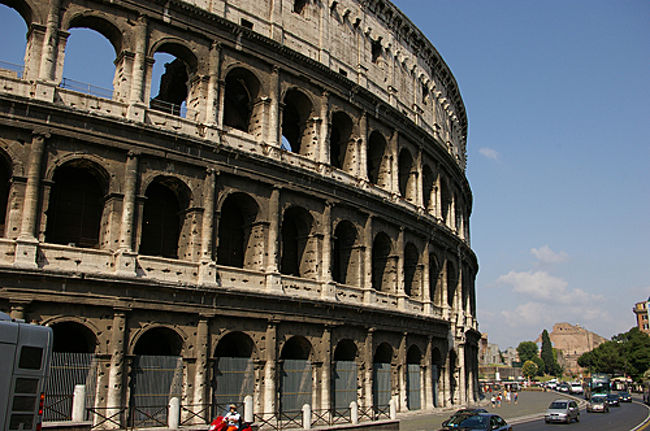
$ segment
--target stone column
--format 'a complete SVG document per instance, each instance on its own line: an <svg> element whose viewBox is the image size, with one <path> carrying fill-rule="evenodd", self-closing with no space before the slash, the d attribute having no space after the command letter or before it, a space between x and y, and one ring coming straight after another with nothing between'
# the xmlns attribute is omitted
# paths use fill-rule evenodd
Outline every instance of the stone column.
<svg viewBox="0 0 650 431"><path fill-rule="evenodd" d="M359 154L358 167L356 174L358 178L368 181L367 162L368 131L368 126L367 113L363 111L359 124L359 129L360 141L358 147Z"/></svg>
<svg viewBox="0 0 650 431"><path fill-rule="evenodd" d="M448 258L445 258L444 264L444 271L442 271L441 284L440 282L441 294L441 302L442 302L441 306L443 314L443 318L449 318L450 314L450 309L448 295L448 273L449 269Z"/></svg>
<svg viewBox="0 0 650 431"><path fill-rule="evenodd" d="M422 295L421 297L424 304L424 310L425 314L433 314L433 305L431 296L430 279L430 242L428 239L425 243L422 258L423 263L422 282Z"/></svg>
<svg viewBox="0 0 650 431"><path fill-rule="evenodd" d="M321 404L320 409L325 410L329 410L333 407L331 404L331 392L330 394L332 377L332 333L332 327L328 325L325 325L321 339L322 352L322 359L323 363L321 371Z"/></svg>
<svg viewBox="0 0 650 431"><path fill-rule="evenodd" d="M369 304L374 303L374 293L372 283L372 249L373 241L372 232L373 216L369 215L367 218L363 233L363 238L365 250L364 257L364 280L363 284L364 294L364 304Z"/></svg>
<svg viewBox="0 0 650 431"><path fill-rule="evenodd" d="M321 273L322 288L321 295L326 298L333 298L335 293L331 268L332 256L332 239L331 212L332 202L328 201L325 204L322 219L323 232L322 247L322 256L321 260L322 264Z"/></svg>
<svg viewBox="0 0 650 431"><path fill-rule="evenodd" d="M136 198L138 175L138 155L132 151L129 151L126 158L124 173L124 195L122 205L122 209L120 231L118 250L116 260L116 273L126 276L135 276L135 263L136 253L133 252L133 241L134 223L136 207Z"/></svg>
<svg viewBox="0 0 650 431"><path fill-rule="evenodd" d="M264 413L271 413L276 412L277 390L276 378L277 346L277 322L273 321L268 321L265 337L265 347L266 359L264 370Z"/></svg>
<svg viewBox="0 0 650 431"><path fill-rule="evenodd" d="M271 39L277 42L283 44L284 40L282 21L282 1L272 1L271 20Z"/></svg>
<svg viewBox="0 0 650 431"><path fill-rule="evenodd" d="M441 196L442 194L440 173L438 168L437 170L438 174L436 177L435 184L434 186L436 190L435 197L435 203L434 216L438 219L439 223L442 219L442 200Z"/></svg>
<svg viewBox="0 0 650 431"><path fill-rule="evenodd" d="M213 247L216 225L214 216L215 212L215 193L218 174L216 170L208 167L204 184L204 206L201 236L201 255L199 273L199 284L216 285L216 266Z"/></svg>
<svg viewBox="0 0 650 431"><path fill-rule="evenodd" d="M465 371L466 371L466 367L465 348L464 344L459 344L458 349L458 357L460 365L459 370L459 380L458 384L459 392L459 402L463 405L467 403L467 385Z"/></svg>
<svg viewBox="0 0 650 431"><path fill-rule="evenodd" d="M395 290L398 301L398 309L405 310L407 296L405 292L404 273L404 228L400 227L396 246L397 250L396 254L397 258L396 269L396 283Z"/></svg>
<svg viewBox="0 0 650 431"><path fill-rule="evenodd" d="M433 338L430 334L427 338L427 343L424 358L424 380L423 384L424 394L423 400L425 409L430 410L434 408L434 392L433 369L432 355L433 347Z"/></svg>
<svg viewBox="0 0 650 431"><path fill-rule="evenodd" d="M124 425L122 421L123 418L118 415L120 408L124 405L126 392L125 384L126 378L125 374L126 368L126 354L125 350L126 346L126 342L125 338L126 332L126 311L116 309L114 313L110 345L111 356L107 397L106 406L106 417L112 417L114 421ZM120 428L112 423L107 423L108 427L114 429Z"/></svg>
<svg viewBox="0 0 650 431"><path fill-rule="evenodd" d="M268 128L265 132L266 142L270 146L279 148L281 145L281 140L280 131L282 125L280 119L280 69L276 66L273 67L270 79L269 94L269 113Z"/></svg>
<svg viewBox="0 0 650 431"><path fill-rule="evenodd" d="M148 22L146 16L140 15L137 20L134 33L135 35L135 49L132 72L130 77L129 106L127 112L127 118L134 121L143 121L146 107L144 92L147 75L147 60L148 38Z"/></svg>
<svg viewBox="0 0 650 431"><path fill-rule="evenodd" d="M321 97L321 110L320 114L321 120L320 128L319 151L320 156L318 161L325 165L330 165L330 149L329 134L330 120L329 111L330 105L329 96L329 92L323 90Z"/></svg>
<svg viewBox="0 0 650 431"><path fill-rule="evenodd" d="M397 366L398 374L398 397L397 401L398 405L398 412L407 411L407 386L406 382L407 376L407 333L403 332L398 351L398 362Z"/></svg>
<svg viewBox="0 0 650 431"><path fill-rule="evenodd" d="M370 327L367 332L364 346L363 359L365 365L364 394L362 405L368 409L372 408L374 404L373 397L373 382L374 360L374 344L373 340L374 336L375 328Z"/></svg>
<svg viewBox="0 0 650 431"><path fill-rule="evenodd" d="M271 192L269 203L268 215L269 221L269 228L267 244L267 248L268 252L266 268L266 289L269 291L274 291L280 294L282 289L279 271L279 261L280 223L282 216L280 206L280 187L274 186Z"/></svg>
<svg viewBox="0 0 650 431"><path fill-rule="evenodd" d="M217 124L217 120L219 100L219 78L221 59L221 43L219 42L213 41L209 53L209 71L206 103L205 124L209 126L214 126Z"/></svg>
<svg viewBox="0 0 650 431"><path fill-rule="evenodd" d="M209 320L207 316L200 316L197 328L196 339L196 356L194 382L194 392L193 397L194 413L198 415L208 403L209 374L208 363L210 345L209 340ZM201 423L200 418L196 418L200 420L195 423Z"/></svg>
<svg viewBox="0 0 650 431"><path fill-rule="evenodd" d="M399 140L399 133L395 130L394 130L389 143L389 152L391 155L390 159L391 167L390 186L390 190L394 195L399 196L400 195L399 186L399 177L398 179L399 171L398 162L399 156L398 152L399 146L398 144Z"/></svg>
<svg viewBox="0 0 650 431"><path fill-rule="evenodd" d="M27 180L24 199L20 233L16 241L16 248L14 265L29 268L37 268L36 258L38 241L35 236L36 222L38 218L38 207L41 173L46 139L50 138L49 133L43 133L35 132L32 137L29 163L27 171Z"/></svg>
<svg viewBox="0 0 650 431"><path fill-rule="evenodd" d="M57 60L59 36L59 28L61 9L61 0L50 0L45 32L44 45L41 54L41 62L39 75L40 79L47 82L51 82L55 80Z"/></svg>
<svg viewBox="0 0 650 431"><path fill-rule="evenodd" d="M39 76L40 63L42 58L42 51L44 47L47 27L36 23L30 23L27 35L27 42L25 56L25 63L22 77L27 80L34 81L38 80Z"/></svg>
<svg viewBox="0 0 650 431"><path fill-rule="evenodd" d="M418 150L416 157L416 199L414 203L419 209L424 210L423 182L423 178L422 171L423 170L422 163L422 146Z"/></svg>
<svg viewBox="0 0 650 431"><path fill-rule="evenodd" d="M217 123L217 127L222 130L224 126L224 120L225 98L225 90L226 84L224 79L218 79L218 102Z"/></svg>

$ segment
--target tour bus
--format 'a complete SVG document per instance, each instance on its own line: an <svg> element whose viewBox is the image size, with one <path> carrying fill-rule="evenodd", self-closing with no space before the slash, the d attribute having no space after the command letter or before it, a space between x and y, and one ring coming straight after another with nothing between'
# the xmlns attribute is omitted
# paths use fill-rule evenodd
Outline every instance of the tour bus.
<svg viewBox="0 0 650 431"><path fill-rule="evenodd" d="M610 376L607 374L595 373L589 378L585 378L585 388L584 395L585 399L590 400L592 396L597 395L607 395L610 391Z"/></svg>
<svg viewBox="0 0 650 431"><path fill-rule="evenodd" d="M0 363L2 367L0 374L0 430L14 431L40 431L42 426L42 419L44 399L44 390L48 373L52 347L53 334L51 328L12 320L6 313L0 313Z"/></svg>

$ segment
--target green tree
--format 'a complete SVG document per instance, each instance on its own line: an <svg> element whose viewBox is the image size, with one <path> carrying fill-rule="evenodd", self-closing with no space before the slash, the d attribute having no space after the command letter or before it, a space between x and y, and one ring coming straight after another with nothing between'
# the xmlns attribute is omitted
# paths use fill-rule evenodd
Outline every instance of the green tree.
<svg viewBox="0 0 650 431"><path fill-rule="evenodd" d="M542 334L541 357L544 363L544 372L547 374L554 374L555 368L555 361L553 357L553 353L552 344L548 332L545 328Z"/></svg>
<svg viewBox="0 0 650 431"><path fill-rule="evenodd" d="M525 361L522 367L522 373L526 378L530 379L536 375L538 370L538 365L537 367L536 363L531 360L526 360L528 361Z"/></svg>
<svg viewBox="0 0 650 431"><path fill-rule="evenodd" d="M578 364L583 367L587 368L592 372L601 372L616 375L626 374L637 381L650 367L650 336L638 330L638 328L633 328L625 333L614 336L611 341L603 343L593 350L582 355L578 360Z"/></svg>
<svg viewBox="0 0 650 431"><path fill-rule="evenodd" d="M538 357L538 351L537 344L531 341L522 341L518 346L516 350L519 356L520 362L525 363L526 361L533 360L534 357Z"/></svg>

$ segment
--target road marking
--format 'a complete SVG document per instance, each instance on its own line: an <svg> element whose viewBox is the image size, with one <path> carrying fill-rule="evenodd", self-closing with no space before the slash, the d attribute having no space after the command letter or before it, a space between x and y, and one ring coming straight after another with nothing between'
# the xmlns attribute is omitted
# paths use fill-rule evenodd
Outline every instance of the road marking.
<svg viewBox="0 0 650 431"><path fill-rule="evenodd" d="M650 426L650 407L642 403L633 400L633 403L641 405L645 407L648 411L648 416L643 420L641 424L638 425L630 431L640 431L644 430Z"/></svg>

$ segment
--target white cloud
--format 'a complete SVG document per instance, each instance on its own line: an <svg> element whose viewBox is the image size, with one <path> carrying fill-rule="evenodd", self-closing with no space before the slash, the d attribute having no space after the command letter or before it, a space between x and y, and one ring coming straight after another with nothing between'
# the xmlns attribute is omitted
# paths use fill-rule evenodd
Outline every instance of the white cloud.
<svg viewBox="0 0 650 431"><path fill-rule="evenodd" d="M479 149L479 153L485 157L489 159L496 160L498 160L499 156L498 152L495 150L490 148L484 147Z"/></svg>
<svg viewBox="0 0 650 431"><path fill-rule="evenodd" d="M513 292L521 293L536 299L548 301L553 301L562 300L566 293L566 288L568 284L565 280L555 277L543 271L531 272L518 272L510 271L509 273L501 276L497 279L497 282L513 286Z"/></svg>
<svg viewBox="0 0 650 431"><path fill-rule="evenodd" d="M538 249L533 248L529 251L542 263L551 264L556 263L560 263L566 261L568 257L567 253L563 252L555 253L547 244Z"/></svg>

